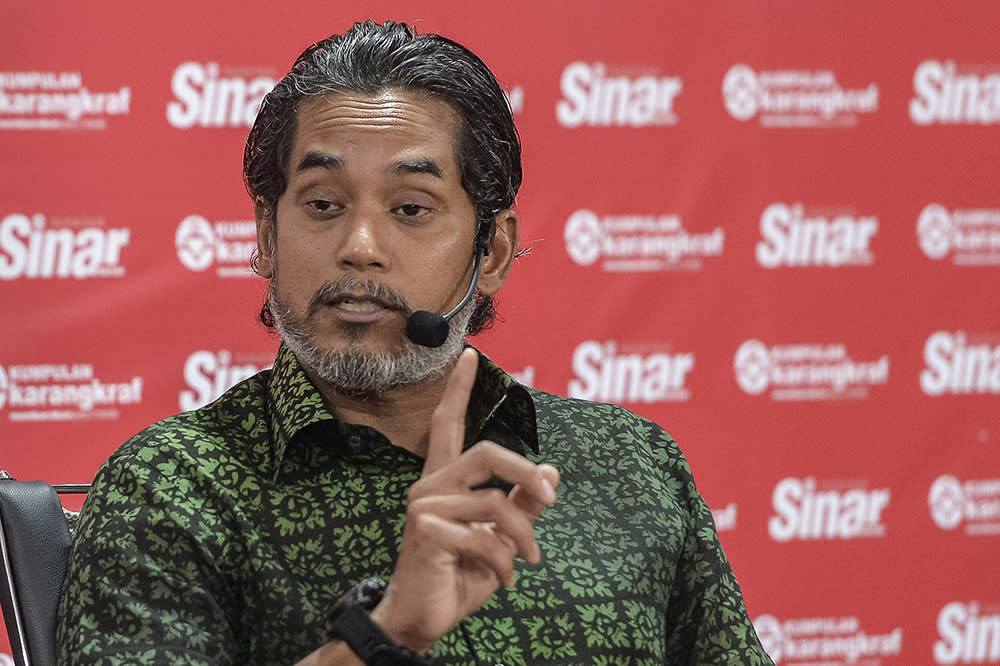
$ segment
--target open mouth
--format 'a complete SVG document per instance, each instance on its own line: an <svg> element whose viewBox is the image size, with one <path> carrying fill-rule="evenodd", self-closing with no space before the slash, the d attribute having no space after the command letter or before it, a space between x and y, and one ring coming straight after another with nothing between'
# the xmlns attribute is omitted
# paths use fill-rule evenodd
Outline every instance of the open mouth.
<svg viewBox="0 0 1000 666"><path fill-rule="evenodd" d="M409 314L409 308L404 298L388 287L372 281L361 281L350 276L334 282L324 284L314 295L308 307L309 314L313 314L321 309L328 308L335 309L345 316L374 317L392 312L398 312L404 315Z"/></svg>
<svg viewBox="0 0 1000 666"><path fill-rule="evenodd" d="M365 300L339 300L331 303L334 307L351 312L372 312L383 309L388 309L385 305Z"/></svg>

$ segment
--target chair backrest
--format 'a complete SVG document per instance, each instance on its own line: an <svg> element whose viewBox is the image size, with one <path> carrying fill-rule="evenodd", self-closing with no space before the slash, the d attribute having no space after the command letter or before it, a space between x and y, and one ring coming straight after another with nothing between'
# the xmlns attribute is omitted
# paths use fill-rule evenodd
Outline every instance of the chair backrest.
<svg viewBox="0 0 1000 666"><path fill-rule="evenodd" d="M23 482L0 477L0 547L3 563L0 573L0 602L15 662L19 666L47 666L56 664L55 634L58 599L67 568L72 539L69 525L57 492L86 493L89 484L74 484L55 486L39 481Z"/></svg>

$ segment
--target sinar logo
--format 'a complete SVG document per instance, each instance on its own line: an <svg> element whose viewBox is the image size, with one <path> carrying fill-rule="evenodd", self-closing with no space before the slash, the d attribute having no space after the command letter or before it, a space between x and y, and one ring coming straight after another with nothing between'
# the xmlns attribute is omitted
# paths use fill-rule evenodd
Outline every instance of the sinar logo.
<svg viewBox="0 0 1000 666"><path fill-rule="evenodd" d="M0 221L0 279L11 280L22 278L63 278L84 279L98 277L121 277L125 271L121 264L122 251L130 240L130 229L107 229L98 227L72 228L48 228L46 216L39 214L31 215L11 214Z"/></svg>
<svg viewBox="0 0 1000 666"><path fill-rule="evenodd" d="M180 129L188 129L194 127L248 127L252 125L263 98L275 84L275 78L265 76L250 78L242 76L221 76L219 64L188 62L177 67L171 79L171 89L176 99L168 103L166 109L167 120L173 126Z"/></svg>
<svg viewBox="0 0 1000 666"><path fill-rule="evenodd" d="M775 486L772 496L772 504L775 514L768 520L768 533L776 541L835 539L847 539L884 536L885 528L881 521L882 513L890 502L890 489L878 489L868 490L862 487L819 489L815 478L785 478Z"/></svg>
<svg viewBox="0 0 1000 666"><path fill-rule="evenodd" d="M559 123L565 127L572 128L583 126L626 126L637 127L676 124L677 118L674 109L674 101L681 91L683 81L678 77L645 74L633 77L608 75L608 66L601 62L593 63L574 62L567 66L561 75L560 86L563 97L556 105L556 116Z"/></svg>
<svg viewBox="0 0 1000 666"><path fill-rule="evenodd" d="M957 124L986 125L1000 122L1000 67L994 66L983 72L980 66L965 67L963 72L953 61L939 61L929 60L921 63L914 72L913 83L915 97L909 103L909 114L913 123L923 126L934 124Z"/></svg>
<svg viewBox="0 0 1000 666"><path fill-rule="evenodd" d="M189 389L180 391L179 404L181 410L193 410L205 405L220 397L229 388L243 380L251 377L266 367L248 363L234 363L232 353L227 350L222 350L215 353L203 349L191 354L185 362L183 376Z"/></svg>
<svg viewBox="0 0 1000 666"><path fill-rule="evenodd" d="M760 219L760 232L763 238L756 246L756 257L759 264L768 269L784 266L835 266L869 264L873 261L870 246L872 238L878 230L878 219L874 216L858 216L848 212L827 213L823 211L809 211L800 203L791 204L773 203L765 209Z"/></svg>
<svg viewBox="0 0 1000 666"><path fill-rule="evenodd" d="M673 400L686 400L689 396L686 380L695 363L694 353L620 353L616 342L587 341L579 345L573 353L572 366L576 376L569 383L568 390L571 396L587 400L611 402L636 402L649 403Z"/></svg>
<svg viewBox="0 0 1000 666"><path fill-rule="evenodd" d="M937 664L1000 664L1000 605L995 604L993 612L984 612L977 600L969 602L952 602L944 606L938 614L937 627L940 639L934 643L933 650L934 659Z"/></svg>
<svg viewBox="0 0 1000 666"><path fill-rule="evenodd" d="M1000 394L1000 344L993 345L988 342L970 343L968 334L964 331L949 332L939 331L929 335L924 347L924 359L926 366L921 372L919 379L922 391L929 396L975 394Z"/></svg>

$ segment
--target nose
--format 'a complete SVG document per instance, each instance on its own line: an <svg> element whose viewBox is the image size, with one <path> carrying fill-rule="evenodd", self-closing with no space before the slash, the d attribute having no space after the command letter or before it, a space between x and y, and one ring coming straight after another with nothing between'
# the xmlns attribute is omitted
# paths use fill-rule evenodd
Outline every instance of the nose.
<svg viewBox="0 0 1000 666"><path fill-rule="evenodd" d="M340 225L342 233L339 242L336 259L339 267L343 269L351 269L361 272L373 270L382 271L389 269L389 255L387 249L385 235L389 226L380 223L378 212L359 208L341 220Z"/></svg>

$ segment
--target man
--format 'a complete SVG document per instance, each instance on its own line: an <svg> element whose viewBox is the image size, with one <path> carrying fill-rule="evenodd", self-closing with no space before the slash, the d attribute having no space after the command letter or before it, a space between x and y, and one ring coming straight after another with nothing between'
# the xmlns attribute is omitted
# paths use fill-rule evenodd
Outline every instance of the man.
<svg viewBox="0 0 1000 666"><path fill-rule="evenodd" d="M655 425L614 406L569 400L522 387L463 341L491 320L492 297L502 287L518 248L518 215L511 210L521 179L519 142L503 92L485 65L467 49L436 35L416 36L406 25L364 23L309 48L265 100L247 144L244 173L258 223L257 272L271 281L262 319L276 327L283 341L273 368L239 384L210 406L155 423L120 448L100 470L84 510L61 603L60 646L62 662L110 664L422 664L770 664L754 632L707 508L674 441Z"/></svg>

